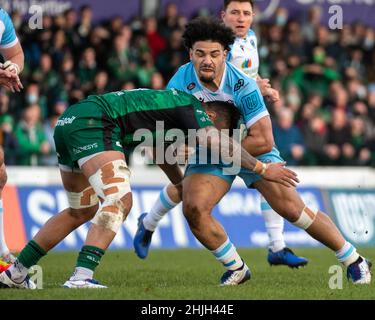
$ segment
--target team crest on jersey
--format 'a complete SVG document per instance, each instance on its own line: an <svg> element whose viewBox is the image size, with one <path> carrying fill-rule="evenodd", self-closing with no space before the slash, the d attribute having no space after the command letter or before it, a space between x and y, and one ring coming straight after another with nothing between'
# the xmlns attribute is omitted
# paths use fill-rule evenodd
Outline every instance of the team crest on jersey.
<svg viewBox="0 0 375 320"><path fill-rule="evenodd" d="M242 64L242 66L241 64L242 69L251 68L252 64L252 60L250 59L246 59Z"/></svg>
<svg viewBox="0 0 375 320"><path fill-rule="evenodd" d="M234 92L235 92L241 89L242 86L243 88L244 84L244 79L239 79L237 83L235 84L234 88Z"/></svg>
<svg viewBox="0 0 375 320"><path fill-rule="evenodd" d="M197 85L193 82L191 83L187 86L188 91L189 90L193 90L196 86Z"/></svg>
<svg viewBox="0 0 375 320"><path fill-rule="evenodd" d="M250 41L250 42L254 49L256 48L255 42L252 38Z"/></svg>

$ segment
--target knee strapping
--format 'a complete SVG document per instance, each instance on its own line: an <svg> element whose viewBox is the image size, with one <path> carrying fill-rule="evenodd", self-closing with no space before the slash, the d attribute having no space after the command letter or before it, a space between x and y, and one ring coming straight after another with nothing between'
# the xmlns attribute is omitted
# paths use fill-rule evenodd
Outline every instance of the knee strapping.
<svg viewBox="0 0 375 320"><path fill-rule="evenodd" d="M126 209L121 199L127 194L131 192L130 183L130 171L127 167L125 160L116 160L106 164L88 179L91 185L92 185L96 193L104 200L101 208L97 213L92 221L92 222L105 228L113 231L116 233L125 219Z"/></svg>
<svg viewBox="0 0 375 320"><path fill-rule="evenodd" d="M74 209L83 209L91 207L96 205L99 201L98 197L95 192L91 185L82 191L77 193L75 192L67 192L68 202L70 207Z"/></svg>
<svg viewBox="0 0 375 320"><path fill-rule="evenodd" d="M309 228L311 226L315 219L317 214L317 212L315 212L309 208L307 207L305 207L302 212L300 216L297 221L296 221L292 224L294 225L305 230Z"/></svg>

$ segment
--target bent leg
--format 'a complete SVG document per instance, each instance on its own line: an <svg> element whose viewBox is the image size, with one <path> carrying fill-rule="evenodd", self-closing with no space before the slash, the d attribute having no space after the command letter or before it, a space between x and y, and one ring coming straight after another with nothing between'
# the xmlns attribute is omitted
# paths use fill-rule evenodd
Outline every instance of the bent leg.
<svg viewBox="0 0 375 320"><path fill-rule="evenodd" d="M230 189L230 185L224 180L216 176L204 174L194 174L185 178L183 182L183 211L191 230L198 240L209 250L215 250L226 241L227 235L223 227L212 215L212 210L214 207Z"/></svg>
<svg viewBox="0 0 375 320"><path fill-rule="evenodd" d="M71 202L70 198L75 196L82 198L81 202L85 208L73 208L72 206L77 207L71 203L70 203L70 207L66 209L49 219L46 223L35 236L34 239L39 245L43 249L47 252L60 242L69 234L80 226L93 218L98 209L97 199L91 207L89 198L95 194L86 177L81 173L60 171L64 188L67 192L69 201ZM82 202L82 200L86 200L88 202Z"/></svg>
<svg viewBox="0 0 375 320"><path fill-rule="evenodd" d="M18 283L22 283L27 276L29 268L34 265L51 249L74 230L84 223L92 218L97 210L98 206L98 201L89 197L93 194L86 177L81 173L65 172L61 170L61 175L64 187L67 192L70 207L62 211L48 220L45 224L28 244L24 248L15 262L9 269L11 275L11 279ZM88 190L85 194L84 190Z"/></svg>
<svg viewBox="0 0 375 320"><path fill-rule="evenodd" d="M216 258L228 270L223 275L220 280L221 285L238 285L250 279L250 270L239 255L235 247L231 242L223 227L212 215L212 210L215 206L229 190L231 183L217 176L207 174L195 173L184 178L183 185L183 211L191 230L195 236Z"/></svg>
<svg viewBox="0 0 375 320"><path fill-rule="evenodd" d="M255 188L262 194L273 209L279 214L290 222L295 224L301 216L306 206L295 189L293 188L287 188L281 185L264 180L254 183ZM312 237L333 250L336 251L342 248L345 243L345 240L331 219L323 212L319 211L315 216L311 224L305 229Z"/></svg>

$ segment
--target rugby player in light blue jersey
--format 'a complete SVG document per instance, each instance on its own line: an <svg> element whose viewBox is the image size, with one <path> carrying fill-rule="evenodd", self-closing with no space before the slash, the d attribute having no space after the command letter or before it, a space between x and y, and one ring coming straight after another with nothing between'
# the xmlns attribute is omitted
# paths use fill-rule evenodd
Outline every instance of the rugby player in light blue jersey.
<svg viewBox="0 0 375 320"><path fill-rule="evenodd" d="M263 96L270 102L274 102L279 99L279 95L278 91L272 88L268 79L262 79L259 75L259 65L258 42L255 32L251 28L254 15L254 11L253 0L224 0L224 7L222 13L222 19L225 25L231 28L236 36L235 42L232 46L227 58L229 62L233 64L254 80L256 80ZM286 265L290 267L298 267L308 264L308 259L296 256L293 251L286 247L283 234L284 224L284 219L273 210L263 197L261 199L261 210L269 238L269 247L267 261L272 265ZM253 148L258 148L255 144Z"/></svg>
<svg viewBox="0 0 375 320"><path fill-rule="evenodd" d="M23 87L18 76L22 70L24 65L24 56L22 48L18 39L12 22L7 12L0 8L0 53L6 62L0 65L0 86L5 88L13 92L16 91L20 91ZM13 262L15 259L10 252L6 243L4 233L2 192L7 180L7 176L4 161L4 151L0 145L0 258L7 263Z"/></svg>
<svg viewBox="0 0 375 320"><path fill-rule="evenodd" d="M168 87L191 93L200 100L209 101L215 100L232 101L241 112L248 131L246 136L242 141L242 146L264 163L283 161L274 145L271 120L256 82L225 60L235 37L231 29L213 18L198 18L188 24L183 36L185 45L189 50L191 62L181 67L169 82ZM250 272L223 228L212 215L212 209L230 189L235 176L226 174L223 165L199 163L199 153L196 153L197 163L193 164L189 161L182 183L182 194L172 187L166 187L160 195L159 205L171 210L182 198L184 214L194 235L216 258L227 270L220 279L221 285L238 285L250 279ZM345 240L330 218L322 212L312 210L305 205L295 189L262 180L261 177L243 168L239 174L248 188L253 187L261 193L276 212L298 227L304 230L311 236L334 251L338 260L347 267L348 276L355 283L362 284L371 282L370 263L358 254L354 246ZM138 229L134 239L134 245L137 255L141 258L146 258L150 244L152 233L156 226L158 217L151 214L142 214L139 219ZM176 167L175 176L181 175Z"/></svg>

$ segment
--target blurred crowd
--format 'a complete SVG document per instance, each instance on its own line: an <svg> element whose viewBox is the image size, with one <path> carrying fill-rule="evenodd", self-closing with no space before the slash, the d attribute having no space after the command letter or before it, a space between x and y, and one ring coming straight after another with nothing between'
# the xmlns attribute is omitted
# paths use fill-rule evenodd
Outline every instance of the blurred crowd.
<svg viewBox="0 0 375 320"><path fill-rule="evenodd" d="M21 94L10 94L4 91L0 91L0 142L5 149L6 163L10 165L56 165L57 161L54 150L53 131L58 117L70 105L90 94L99 94L114 90L144 88L163 89L178 67L190 59L182 43L182 34L188 19L180 15L177 5L168 4L162 12L161 17L137 18L125 22L120 16L94 25L90 6L83 6L79 12L71 10L55 17L43 16L43 29L31 30L16 11L11 15L25 53L25 68L22 74L22 81L25 87ZM267 22L255 23L254 28L259 38L260 75L271 80L272 85L281 92L280 102L268 105L273 120L275 141L283 157L292 165L324 165L375 166L375 30L359 23L344 26L343 30L331 30L322 22L320 9L313 7L302 21L290 19L288 11L283 8L278 9L273 19Z"/></svg>

